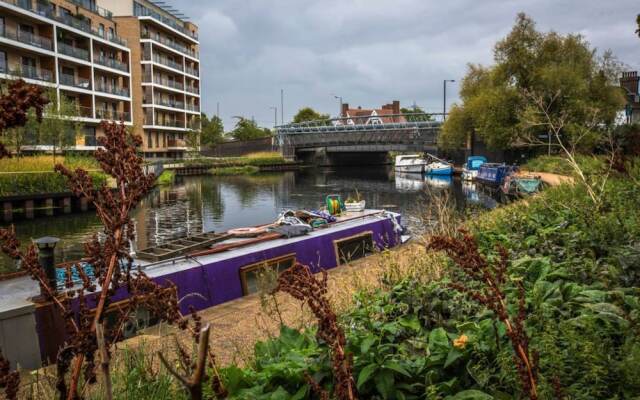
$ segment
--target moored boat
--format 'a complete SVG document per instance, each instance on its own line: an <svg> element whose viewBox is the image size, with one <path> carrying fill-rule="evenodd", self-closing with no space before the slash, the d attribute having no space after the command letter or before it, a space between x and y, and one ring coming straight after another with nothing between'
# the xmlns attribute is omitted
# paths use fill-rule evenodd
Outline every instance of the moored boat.
<svg viewBox="0 0 640 400"><path fill-rule="evenodd" d="M333 268L377 251L395 246L406 240L401 225L401 215L383 210L365 210L360 212L344 212L334 217L324 212L287 212L282 214L276 224L271 224L263 231L264 226L259 227L256 237L246 237L257 233L243 230L217 233L210 232L172 240L160 246L139 250L134 257L134 266L159 284L174 283L177 288L181 311L186 314L191 309L200 310L259 292L259 275L268 268L279 273L298 262L309 266L315 272ZM18 363L26 369L38 368L43 363L55 361L59 348L65 343L64 330L55 320L51 303L38 300L39 285L26 276L0 281L0 320L3 330L13 332L3 337L3 348L23 349L9 354L12 363ZM65 288L66 274L61 273L58 288L60 297L73 296L74 287ZM114 305L122 305L130 299L124 286L110 299ZM149 313L142 309L130 318L134 321L148 319ZM119 311L117 307L107 311L106 320L115 319ZM98 287L96 292L86 296L90 305L102 289ZM81 267L90 276L91 266L86 264ZM326 219L324 224L314 224L317 219Z"/></svg>
<svg viewBox="0 0 640 400"><path fill-rule="evenodd" d="M435 176L433 175L442 176L449 176L453 175L453 166L449 163L437 160L426 165L425 174Z"/></svg>
<svg viewBox="0 0 640 400"><path fill-rule="evenodd" d="M511 166L505 164L489 163L483 163L479 168L476 180L481 183L491 186L499 186L503 184L506 177L517 170L517 167Z"/></svg>
<svg viewBox="0 0 640 400"><path fill-rule="evenodd" d="M514 174L506 177L501 187L503 193L512 196L522 196L529 195L539 192L542 186L542 181L539 177L531 175L520 175Z"/></svg>
<svg viewBox="0 0 640 400"><path fill-rule="evenodd" d="M463 166L461 177L462 180L467 181L473 181L477 176L480 168L484 163L488 163L486 157L482 156L469 156L466 162Z"/></svg>
<svg viewBox="0 0 640 400"><path fill-rule="evenodd" d="M415 154L410 155L402 155L396 156L395 163L395 171L405 173L424 173L428 162L421 155Z"/></svg>

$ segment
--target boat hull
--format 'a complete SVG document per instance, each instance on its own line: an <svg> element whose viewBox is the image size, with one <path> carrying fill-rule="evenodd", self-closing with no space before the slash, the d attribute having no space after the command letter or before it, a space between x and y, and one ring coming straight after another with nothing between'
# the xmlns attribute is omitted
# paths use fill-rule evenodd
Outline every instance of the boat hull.
<svg viewBox="0 0 640 400"><path fill-rule="evenodd" d="M416 164L414 165L396 165L395 167L395 171L402 173L415 173L420 174L424 173L425 169L425 165L423 164Z"/></svg>
<svg viewBox="0 0 640 400"><path fill-rule="evenodd" d="M441 176L449 176L453 175L453 168L451 167L439 168L430 168L428 167L425 171L426 175Z"/></svg>

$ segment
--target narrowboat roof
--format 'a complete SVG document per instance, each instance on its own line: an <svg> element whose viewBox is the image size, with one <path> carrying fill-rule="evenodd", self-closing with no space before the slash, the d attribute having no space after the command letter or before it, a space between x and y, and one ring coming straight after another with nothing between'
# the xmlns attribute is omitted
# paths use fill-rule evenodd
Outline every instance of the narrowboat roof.
<svg viewBox="0 0 640 400"><path fill-rule="evenodd" d="M154 278L189 269L198 266L216 263L251 253L258 253L270 249L319 237L341 231L363 226L381 219L396 218L401 214L383 210L373 210L369 209L359 212L347 212L338 217L336 222L332 223L325 228L315 229L306 235L290 238L280 238L247 245L208 255L194 257L184 254L172 259L152 262L134 258L135 265L139 265L149 277ZM34 304L29 300L39 294L39 285L28 276L23 276L17 278L0 281L0 313L25 307ZM215 245L235 243L245 240L240 238L229 238L222 241L217 241Z"/></svg>

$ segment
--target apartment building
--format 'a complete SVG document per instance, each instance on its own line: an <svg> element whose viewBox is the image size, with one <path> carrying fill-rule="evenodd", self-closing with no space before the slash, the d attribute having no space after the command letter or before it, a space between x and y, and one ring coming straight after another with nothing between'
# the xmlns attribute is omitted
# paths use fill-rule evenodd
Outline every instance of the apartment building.
<svg viewBox="0 0 640 400"><path fill-rule="evenodd" d="M102 134L99 124L102 120L121 120L143 138L142 152L149 158L181 158L187 149L185 135L191 130L200 130L200 90L197 27L178 17L176 11L146 0L0 0L0 79L13 79L20 77L31 83L51 88L59 96L64 96L76 104L78 119L83 124L83 134L76 139L75 150L94 150L96 145L96 138Z"/></svg>

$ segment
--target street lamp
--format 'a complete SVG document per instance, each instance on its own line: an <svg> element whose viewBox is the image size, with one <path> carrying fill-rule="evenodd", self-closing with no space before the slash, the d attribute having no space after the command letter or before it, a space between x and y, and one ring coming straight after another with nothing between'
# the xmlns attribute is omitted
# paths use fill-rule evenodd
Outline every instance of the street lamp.
<svg viewBox="0 0 640 400"><path fill-rule="evenodd" d="M272 106L268 108L274 110L274 129L277 125L277 112L278 108L276 106Z"/></svg>
<svg viewBox="0 0 640 400"><path fill-rule="evenodd" d="M335 99L338 99L340 104L340 106L338 116L339 118L342 117L342 110L343 100L342 96L333 95Z"/></svg>
<svg viewBox="0 0 640 400"><path fill-rule="evenodd" d="M446 94L447 82L451 82L452 83L456 81L454 80L443 80L443 121L446 120Z"/></svg>

